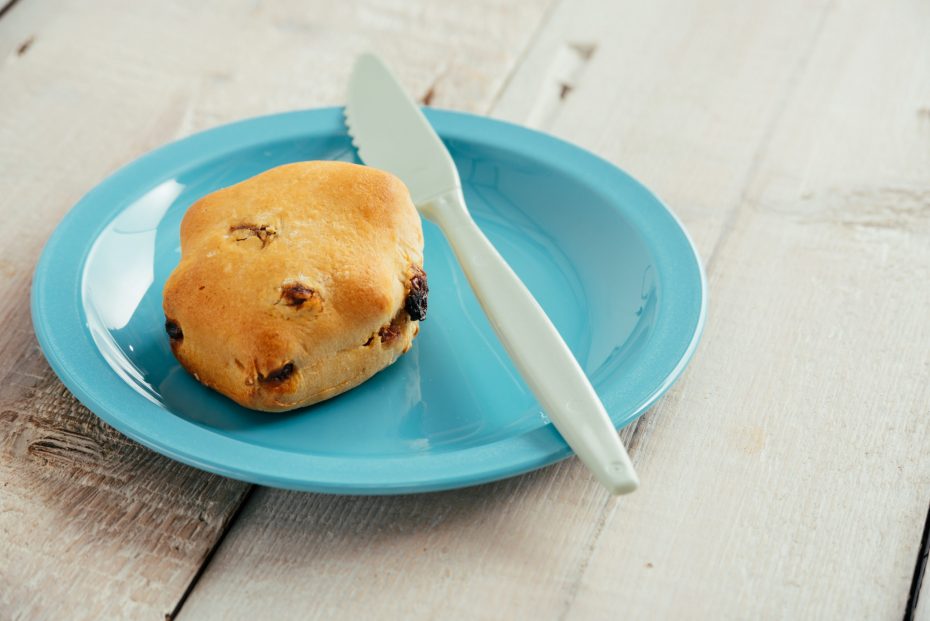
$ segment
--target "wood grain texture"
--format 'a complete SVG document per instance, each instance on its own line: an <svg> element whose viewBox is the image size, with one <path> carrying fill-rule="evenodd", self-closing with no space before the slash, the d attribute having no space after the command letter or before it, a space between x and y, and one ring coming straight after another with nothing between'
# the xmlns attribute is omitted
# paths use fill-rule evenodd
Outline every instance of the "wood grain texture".
<svg viewBox="0 0 930 621"><path fill-rule="evenodd" d="M0 401L0 618L160 618L173 611L249 486L202 473L157 456L120 436L75 402L50 371L37 348L29 320L28 293L31 273L42 245L60 216L86 191L116 167L169 140L209 126L246 116L342 102L344 80L356 53L375 48L400 68L405 85L415 92L431 92L434 104L453 101L466 108L483 109L493 98L545 12L546 0L523 0L502 6L490 1L451 5L386 0L349 3L217 1L124 3L106 0L90 5L73 1L29 0L14 6L0 21L0 203L8 242L0 248Z"/></svg>
<svg viewBox="0 0 930 621"><path fill-rule="evenodd" d="M646 3L589 1L561 3L492 108L493 114L543 127L618 162L655 188L684 219L710 264L711 310L705 341L684 380L635 428L624 432L644 483L639 493L617 500L608 499L574 460L520 478L469 490L399 498L339 498L261 490L242 514L182 610L181 619L249 618L267 611L310 618L352 618L376 611L381 618L532 618L545 619L814 617L899 618L904 606L930 488L927 372L930 325L919 311L928 306L928 160L927 156L928 46L918 34L930 24L926 5L911 0L874 7L865 2L741 2L721 0ZM909 63L894 62L906 49Z"/></svg>
<svg viewBox="0 0 930 621"><path fill-rule="evenodd" d="M702 350L680 390L681 404L671 417L657 417L637 460L643 480L667 483L648 485L609 521L582 578L568 619L606 618L619 606L665 618L901 618L930 494L930 347L930 329L924 309L930 307L930 128L920 111L930 99L930 45L924 35L930 22L930 5L905 0L891 3L845 2L831 6L808 57L793 79L795 90L778 116L709 265L713 305ZM636 584L633 601L617 584ZM900 50L910 50L908 63L900 63Z"/></svg>

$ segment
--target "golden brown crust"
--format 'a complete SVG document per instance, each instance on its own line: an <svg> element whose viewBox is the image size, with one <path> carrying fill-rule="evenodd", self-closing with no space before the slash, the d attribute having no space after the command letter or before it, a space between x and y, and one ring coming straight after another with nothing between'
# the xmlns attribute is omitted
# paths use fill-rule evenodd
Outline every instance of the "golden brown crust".
<svg viewBox="0 0 930 621"><path fill-rule="evenodd" d="M166 326L175 356L199 380L248 408L271 411L287 410L321 401L358 385L388 365L408 349L418 330L418 312L407 313L406 306L416 307L421 292L425 309L425 275L421 285L423 237L419 217L402 182L384 171L342 162L301 162L282 166L204 197L190 207L181 224L181 261L166 283L163 296Z"/></svg>

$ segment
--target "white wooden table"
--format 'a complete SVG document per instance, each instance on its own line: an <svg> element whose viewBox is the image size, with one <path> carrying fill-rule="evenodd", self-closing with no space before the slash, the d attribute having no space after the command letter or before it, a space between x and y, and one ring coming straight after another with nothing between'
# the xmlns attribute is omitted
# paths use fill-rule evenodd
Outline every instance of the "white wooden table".
<svg viewBox="0 0 930 621"><path fill-rule="evenodd" d="M930 3L926 0L536 0L451 2L363 0L353 2L225 0L221 1L13 0L0 22L0 326L0 619L253 619L257 618L500 619L899 619L906 614L930 620L930 593L918 600L921 541L930 501ZM640 492L616 500L607 497L575 459L509 481L453 492L393 498L335 497L267 489L213 476L170 461L118 435L77 403L50 371L35 343L27 308L31 274L44 241L67 208L107 174L153 147L208 127L257 114L340 103L353 56L376 49L398 70L406 87L430 105L483 113L541 128L582 145L632 172L662 195L687 224L707 264L711 308L702 344L686 375L652 411L623 434L643 481Z"/></svg>

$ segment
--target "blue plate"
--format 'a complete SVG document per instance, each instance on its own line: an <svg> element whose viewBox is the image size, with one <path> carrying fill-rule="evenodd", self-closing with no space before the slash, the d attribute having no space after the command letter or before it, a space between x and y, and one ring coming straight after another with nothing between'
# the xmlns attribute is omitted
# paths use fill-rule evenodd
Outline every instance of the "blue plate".
<svg viewBox="0 0 930 621"><path fill-rule="evenodd" d="M504 478L545 466L570 455L570 450L545 417L495 337L439 229L424 222L426 266L431 287L429 315L410 353L355 390L316 406L280 415L247 410L195 382L172 357L164 330L160 291L179 258L179 224L187 207L201 196L287 162L317 159L358 161L344 128L340 109L328 108L261 117L213 129L160 148L121 169L86 195L64 218L48 242L35 272L31 310L38 340L52 368L81 402L112 426L151 449L204 470L264 485L332 493L383 494L447 489ZM699 259L681 224L650 191L606 161L553 137L487 118L430 109L426 115L447 144L460 171L467 200L476 221L541 303L593 382L618 429L642 414L677 379L695 348L704 319L705 283Z"/></svg>

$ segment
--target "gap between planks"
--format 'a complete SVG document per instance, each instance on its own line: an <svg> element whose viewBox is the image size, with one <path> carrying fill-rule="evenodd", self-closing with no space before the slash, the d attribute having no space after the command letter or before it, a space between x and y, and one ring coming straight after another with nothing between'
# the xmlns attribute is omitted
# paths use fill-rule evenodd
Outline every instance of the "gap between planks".
<svg viewBox="0 0 930 621"><path fill-rule="evenodd" d="M165 615L166 621L170 621L176 618L187 599L225 539L227 535L247 504L253 496L256 486L251 483L240 498L241 499L222 526L219 534L204 558L199 567L179 599L173 610Z"/></svg>
<svg viewBox="0 0 930 621"><path fill-rule="evenodd" d="M916 618L917 608L919 603L928 560L928 555L930 555L930 506L928 506L928 511L919 547L912 581L904 615L904 621L910 621ZM930 619L930 603L924 600L924 605L921 609L925 618Z"/></svg>
<svg viewBox="0 0 930 621"><path fill-rule="evenodd" d="M537 44L541 35L549 25L552 19L565 0L554 0L547 8L537 27L528 39L527 43L518 55L511 69L501 82L500 86L492 97L487 108L487 112L492 112L497 106L502 96L510 86L514 77L526 62L531 52Z"/></svg>
<svg viewBox="0 0 930 621"><path fill-rule="evenodd" d="M4 4L2 0L0 0L0 18L2 18L21 0L6 0Z"/></svg>

